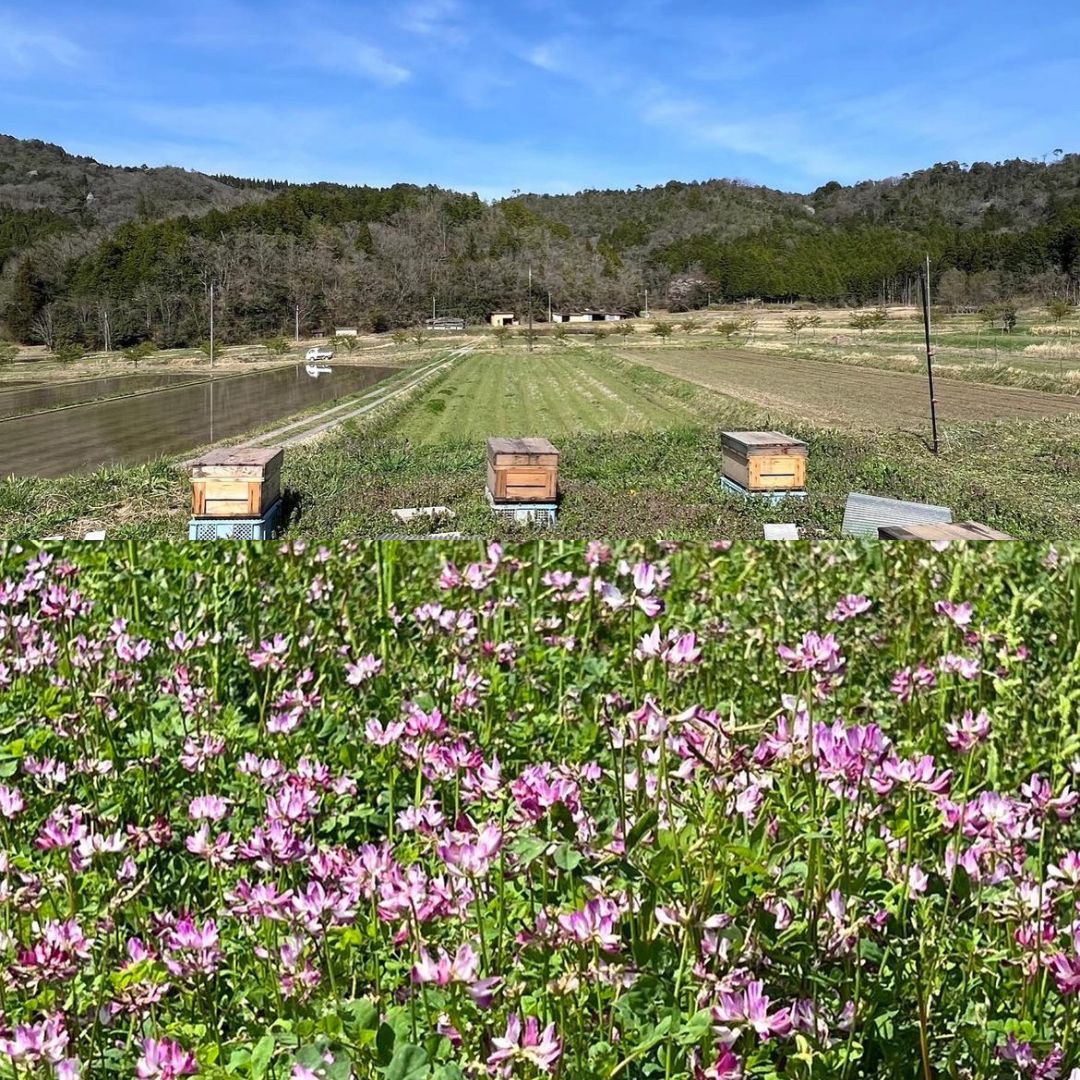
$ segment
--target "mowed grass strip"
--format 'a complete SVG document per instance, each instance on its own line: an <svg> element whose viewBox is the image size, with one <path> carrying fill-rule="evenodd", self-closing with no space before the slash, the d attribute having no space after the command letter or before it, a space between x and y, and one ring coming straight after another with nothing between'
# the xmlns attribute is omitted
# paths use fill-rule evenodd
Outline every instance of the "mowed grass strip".
<svg viewBox="0 0 1080 1080"><path fill-rule="evenodd" d="M459 362L448 376L419 396L391 425L394 433L420 443L483 439L491 435L543 435L548 437L580 432L645 431L668 430L701 421L710 412L709 403L717 395L652 373L642 367L582 348L556 352L476 354Z"/></svg>

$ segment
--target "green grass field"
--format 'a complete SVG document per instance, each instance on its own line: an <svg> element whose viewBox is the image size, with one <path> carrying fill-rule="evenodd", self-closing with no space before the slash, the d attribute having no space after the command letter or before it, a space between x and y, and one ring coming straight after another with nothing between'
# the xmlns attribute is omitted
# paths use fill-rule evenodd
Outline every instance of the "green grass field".
<svg viewBox="0 0 1080 1080"><path fill-rule="evenodd" d="M450 527L468 535L513 536L516 531L493 519L484 499L484 439L490 435L546 435L562 450L560 479L563 501L555 537L760 538L762 521L795 521L808 539L839 535L846 495L854 491L948 505L958 520L976 519L1023 539L1080 537L1080 415L1047 420L947 423L940 457L931 456L918 430L835 428L781 402L758 406L701 385L646 367L647 355L623 360L604 348L544 344L530 355L521 342L496 352L477 352L392 405L307 445L288 448L284 476L289 509L286 536L317 540L397 534L403 530L390 513L395 507L447 505L458 513ZM191 499L185 470L164 462L57 480L0 481L0 535L20 539L106 528L112 540L185 537ZM811 444L807 500L779 507L744 502L719 487L722 430L783 429ZM891 408L886 396L877 408Z"/></svg>
<svg viewBox="0 0 1080 1080"><path fill-rule="evenodd" d="M395 422L393 431L417 443L435 443L451 440L477 440L492 435L512 436L542 434L551 437L580 432L658 431L698 422L707 414L707 400L715 395L704 394L687 384L656 376L642 368L585 348L570 348L557 352L547 349L531 354L520 348L513 352L479 353L465 359L432 390L420 396Z"/></svg>

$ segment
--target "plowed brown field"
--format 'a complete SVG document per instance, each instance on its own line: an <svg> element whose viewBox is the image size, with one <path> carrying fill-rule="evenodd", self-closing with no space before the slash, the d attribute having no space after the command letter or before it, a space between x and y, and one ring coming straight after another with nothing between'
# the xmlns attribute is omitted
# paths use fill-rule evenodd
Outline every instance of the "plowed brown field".
<svg viewBox="0 0 1080 1080"><path fill-rule="evenodd" d="M920 429L928 423L929 403L926 379L911 374L733 350L626 349L619 353L624 358L762 407L797 416L825 426L855 426L866 429ZM935 385L940 421L1031 420L1080 413L1080 398L1031 390L937 379Z"/></svg>

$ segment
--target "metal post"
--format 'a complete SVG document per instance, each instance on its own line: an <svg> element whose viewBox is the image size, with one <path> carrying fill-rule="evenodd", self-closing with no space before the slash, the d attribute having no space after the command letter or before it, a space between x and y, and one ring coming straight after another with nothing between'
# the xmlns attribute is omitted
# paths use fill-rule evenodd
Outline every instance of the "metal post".
<svg viewBox="0 0 1080 1080"><path fill-rule="evenodd" d="M930 288L930 259L927 255L925 268L922 277L922 296L924 311L924 321L926 344L927 365L933 445L933 452L936 456L939 452L939 442L936 413L936 400L934 388L933 367L933 359L934 353L931 334Z"/></svg>
<svg viewBox="0 0 1080 1080"><path fill-rule="evenodd" d="M210 365L212 370L214 366L215 356L215 338L214 315L215 286L212 282L210 288Z"/></svg>

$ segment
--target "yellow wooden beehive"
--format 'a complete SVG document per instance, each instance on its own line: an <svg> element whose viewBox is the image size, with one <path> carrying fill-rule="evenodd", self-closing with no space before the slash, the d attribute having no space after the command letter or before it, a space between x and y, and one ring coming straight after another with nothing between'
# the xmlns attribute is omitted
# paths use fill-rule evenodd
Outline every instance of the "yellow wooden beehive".
<svg viewBox="0 0 1080 1080"><path fill-rule="evenodd" d="M723 432L722 437L723 474L726 478L749 492L800 491L806 487L807 444L777 431L745 432Z"/></svg>
<svg viewBox="0 0 1080 1080"><path fill-rule="evenodd" d="M192 511L195 518L261 518L281 496L281 471L284 455L283 448L253 449L221 449L212 451L191 465Z"/></svg>
<svg viewBox="0 0 1080 1080"><path fill-rule="evenodd" d="M487 443L487 475L488 489L494 502L553 503L557 500L559 452L546 438L490 438Z"/></svg>

